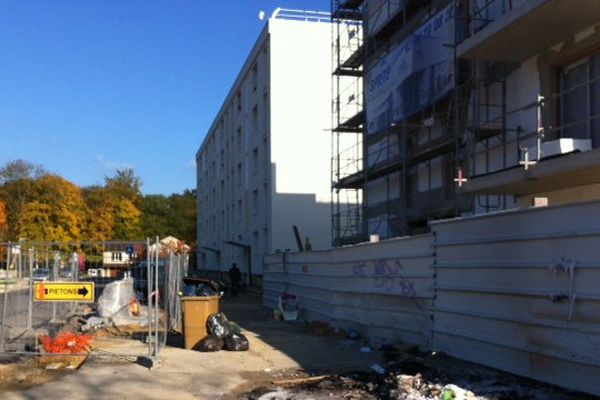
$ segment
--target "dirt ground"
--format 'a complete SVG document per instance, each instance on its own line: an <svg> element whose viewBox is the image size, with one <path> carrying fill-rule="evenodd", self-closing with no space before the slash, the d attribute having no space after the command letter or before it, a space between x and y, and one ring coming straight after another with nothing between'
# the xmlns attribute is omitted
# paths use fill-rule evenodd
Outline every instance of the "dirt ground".
<svg viewBox="0 0 600 400"><path fill-rule="evenodd" d="M454 394L454 399L559 399L589 399L593 397L568 392L541 383L520 379L514 376L453 359L440 354L423 354L410 349L395 347L365 353L361 351L362 341L348 339L345 334L320 323L286 322L272 319L272 311L260 307L260 300L256 295L246 294L234 299L222 299L221 310L242 328L250 343L250 351L204 353L181 349L182 338L175 335L170 338L169 344L161 353L162 367L150 371L136 363L137 356L147 354L145 344L130 338L105 336L95 339L96 351L79 370L70 372L40 370L33 359L5 360L0 366L0 398L5 399L42 399L57 398L80 399L251 399L258 400L303 399L440 399ZM375 364L384 369L383 373L374 372L371 368Z"/></svg>

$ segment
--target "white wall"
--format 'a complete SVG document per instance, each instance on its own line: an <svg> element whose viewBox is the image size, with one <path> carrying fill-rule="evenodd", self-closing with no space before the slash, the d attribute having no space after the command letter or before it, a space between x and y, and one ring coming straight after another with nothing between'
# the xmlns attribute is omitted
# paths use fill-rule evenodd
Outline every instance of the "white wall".
<svg viewBox="0 0 600 400"><path fill-rule="evenodd" d="M278 248L296 248L291 226L297 224L303 236L309 236L314 248L324 248L330 244L329 159L329 134L323 131L330 123L330 25L326 23L313 23L270 18L239 74L197 154L198 182L198 244L218 251L199 249L207 255L199 258L205 268L227 270L234 261L244 272L248 270L247 249L226 243L233 242L252 247L251 272L260 274L262 269L262 257Z"/></svg>
<svg viewBox="0 0 600 400"><path fill-rule="evenodd" d="M315 250L331 247L330 214L330 135L328 129L331 124L331 26L325 23L308 24L294 21L271 20L269 25L271 54L271 159L274 171L272 206L272 249L296 249L291 225L297 225L303 237L308 235Z"/></svg>

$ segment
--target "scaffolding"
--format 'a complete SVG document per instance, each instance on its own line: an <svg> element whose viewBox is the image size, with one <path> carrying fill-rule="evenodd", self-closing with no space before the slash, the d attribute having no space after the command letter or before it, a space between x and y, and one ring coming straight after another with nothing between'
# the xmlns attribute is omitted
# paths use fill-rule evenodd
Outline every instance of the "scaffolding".
<svg viewBox="0 0 600 400"><path fill-rule="evenodd" d="M400 0L384 0L363 2L357 1L334 1L332 5L334 56L334 116L334 125L332 166L334 191L354 191L361 194L362 203L357 203L355 216L361 216L353 220L353 241L363 240L371 234L378 234L383 238L410 234L426 230L429 219L450 217L472 209L468 194L456 194L453 172L459 163L459 152L463 150L457 143L457 128L455 124L455 100L451 93L423 107L417 107L405 117L397 120L389 120L384 127L375 132L367 132L364 109L350 116L344 115L340 107L344 86L339 84L340 73L346 65L345 60L356 60L355 56L346 57L342 54L356 54L351 51L344 53L347 48L360 51L360 66L370 70L388 51L392 42L399 42L410 36L430 12L431 0L408 2ZM367 19L360 25L365 32L363 42L353 47L343 40L345 25L349 16L354 21L360 21L359 15ZM342 213L338 212L341 203L338 196L334 202L334 244L338 245L347 243L342 224ZM355 142L344 148L339 146L340 130L356 132ZM443 176L435 181L433 170L442 171ZM407 86L419 85L409 80ZM347 19L336 19L342 16Z"/></svg>
<svg viewBox="0 0 600 400"><path fill-rule="evenodd" d="M590 101L583 116L577 98L600 98L600 58L584 70L560 77L560 87L533 98L524 98L517 85L508 83L520 66L509 61L490 61L463 59L458 56L458 45L507 13L523 5L525 0L431 0L410 1L400 0L337 0L332 2L333 41L334 51L333 69L332 178L334 195L333 210L333 244L340 245L366 239L372 233L384 238L426 232L430 220L511 208L517 203L514 194L501 190L497 192L471 192L463 187L468 181L514 168L527 168L547 156L544 152L545 142L561 138L589 138L592 147L600 147L600 108L593 109L596 102ZM423 65L415 66L402 82L394 81L394 94L402 104L392 103L396 109L381 108L382 99L376 105L364 103L370 98L362 94L363 78L367 90L380 64L403 43L411 39L424 41L421 54L413 53L412 58L427 57L432 44L439 49L448 48L448 60L452 65L451 88L438 96L425 91L435 92L436 77L432 72L431 87L422 84ZM447 10L452 22L452 34L439 35L430 43L421 28ZM368 114L377 106L383 110L374 118ZM449 35L447 43L440 43L438 37ZM416 106L406 106L414 97ZM356 196L346 203L344 196Z"/></svg>
<svg viewBox="0 0 600 400"><path fill-rule="evenodd" d="M363 241L362 216L362 206L363 154L362 137L364 117L363 100L363 62L364 58L363 35L363 25L364 9L361 0L333 0L331 4L332 14L332 137L331 145L332 217L332 243L337 246Z"/></svg>
<svg viewBox="0 0 600 400"><path fill-rule="evenodd" d="M596 55L598 67L589 66L589 71L579 74L576 85L565 84L565 73L557 73L557 85L533 98L523 100L523 96L509 93L507 80L519 66L505 61L460 60L462 73L465 77L462 83L462 92L459 96L464 97L468 106L461 110L457 109L455 119L465 125L458 128L458 134L462 132L465 151L465 157L460 166L468 179L476 179L517 167L527 169L544 158L561 154L544 154L545 142L565 138L590 140L590 148L600 146L600 106L597 111L592 110L594 103L590 100L594 93L600 93L600 72L594 75L596 69L600 70L600 56ZM524 0L454 0L456 23L456 40L455 47L507 13L523 5ZM513 207L516 199L509 193L478 193L473 210L486 212ZM574 104L574 113L564 112L568 104ZM580 59L575 65L583 65Z"/></svg>

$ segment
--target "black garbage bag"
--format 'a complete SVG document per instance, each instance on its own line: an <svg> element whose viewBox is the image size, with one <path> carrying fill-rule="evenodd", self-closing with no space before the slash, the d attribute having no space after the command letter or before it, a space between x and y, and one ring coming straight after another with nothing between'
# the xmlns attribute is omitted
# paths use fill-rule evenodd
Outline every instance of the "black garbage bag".
<svg viewBox="0 0 600 400"><path fill-rule="evenodd" d="M186 296L196 296L196 286L194 285L189 284L184 286L183 295Z"/></svg>
<svg viewBox="0 0 600 400"><path fill-rule="evenodd" d="M213 336L208 336L203 339L194 346L194 350L197 350L203 352L213 352L218 351L223 349L225 344L223 339Z"/></svg>
<svg viewBox="0 0 600 400"><path fill-rule="evenodd" d="M201 284L197 286L197 287L195 295L198 296L214 296L218 295L218 293L215 289L208 285L202 284Z"/></svg>
<svg viewBox="0 0 600 400"><path fill-rule="evenodd" d="M206 324L209 335L217 337L222 339L231 334L231 330L227 319L224 313L220 312L216 314L211 314L208 318Z"/></svg>
<svg viewBox="0 0 600 400"><path fill-rule="evenodd" d="M249 342L247 338L243 334L239 333L240 334L232 334L225 337L225 349L231 351L247 351L249 348Z"/></svg>

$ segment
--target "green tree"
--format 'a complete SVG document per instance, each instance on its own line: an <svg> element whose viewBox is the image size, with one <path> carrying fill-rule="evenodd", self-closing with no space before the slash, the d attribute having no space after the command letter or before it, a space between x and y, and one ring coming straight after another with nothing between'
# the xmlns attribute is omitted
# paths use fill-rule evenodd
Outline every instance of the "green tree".
<svg viewBox="0 0 600 400"><path fill-rule="evenodd" d="M142 214L140 222L142 235L145 237L151 237L157 235L162 237L167 236L172 234L172 230L169 222L170 214L171 213L169 199L163 195L145 195L142 200L141 209Z"/></svg>
<svg viewBox="0 0 600 400"><path fill-rule="evenodd" d="M108 195L112 197L118 201L122 199L127 199L134 203L138 208L141 201L142 192L141 191L142 182L141 178L137 177L133 169L129 168L124 170L117 169L114 177L105 177L105 185Z"/></svg>
<svg viewBox="0 0 600 400"><path fill-rule="evenodd" d="M141 222L142 232L144 236L152 236L156 235L163 236L171 235L183 240L187 243L194 243L196 239L196 200L195 191L186 190L181 194L173 194L167 197L162 195L147 195L143 197L141 209L142 213Z"/></svg>

